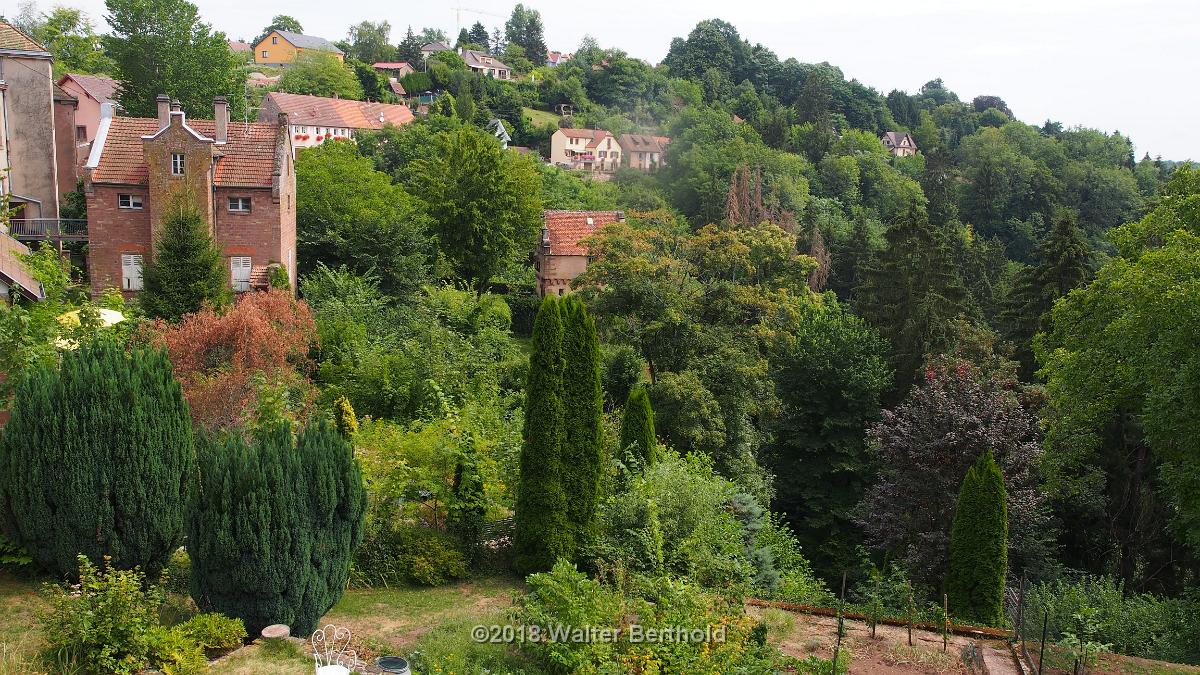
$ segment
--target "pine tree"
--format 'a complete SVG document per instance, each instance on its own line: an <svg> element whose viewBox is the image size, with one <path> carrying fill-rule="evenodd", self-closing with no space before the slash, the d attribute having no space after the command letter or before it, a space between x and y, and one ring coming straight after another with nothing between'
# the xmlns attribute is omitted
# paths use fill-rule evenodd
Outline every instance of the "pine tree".
<svg viewBox="0 0 1200 675"><path fill-rule="evenodd" d="M470 43L470 39L469 34L466 28L461 28L458 35L455 46L457 48L462 48Z"/></svg>
<svg viewBox="0 0 1200 675"><path fill-rule="evenodd" d="M196 312L207 302L218 308L227 305L230 299L229 274L222 261L222 254L213 241L208 225L195 205L180 197L168 206L157 241L154 255L145 272L144 289L138 298L147 315L177 323L183 315Z"/></svg>
<svg viewBox="0 0 1200 675"><path fill-rule="evenodd" d="M397 48L398 58L402 61L407 62L415 68L421 64L421 47L423 46L418 36L414 34L411 25L409 25L405 36Z"/></svg>
<svg viewBox="0 0 1200 675"><path fill-rule="evenodd" d="M294 435L286 423L264 432L250 444L234 433L220 441L205 437L198 442L199 480L188 522L188 547L192 563L192 595L199 608L241 618L252 636L275 622L291 626L294 634L307 636L341 596L347 581L352 553L361 540L366 500L360 472L350 446L334 427L322 419Z"/></svg>
<svg viewBox="0 0 1200 675"><path fill-rule="evenodd" d="M1008 527L1007 498L1003 474L989 449L968 471L962 484L951 532L950 547L950 565L946 583L951 610L954 615L989 626L1004 626L1004 593L1007 570Z"/></svg>
<svg viewBox="0 0 1200 675"><path fill-rule="evenodd" d="M602 419L603 415L603 391L601 381L601 359L595 324L583 302L572 294L561 301L564 317L563 425L564 431L562 450L563 488L567 498L567 516L577 545L584 541L592 529L599 496L601 474L603 469Z"/></svg>
<svg viewBox="0 0 1200 675"><path fill-rule="evenodd" d="M482 23L477 21L473 25L468 33L469 43L480 47L485 50L489 49L489 34L486 28Z"/></svg>
<svg viewBox="0 0 1200 675"><path fill-rule="evenodd" d="M29 371L17 386L15 407L0 439L0 520L8 537L26 548L33 560L57 577L74 576L78 571L77 555L82 553L99 566L107 555L114 567L125 569L137 566L154 576L184 538L184 513L195 470L191 419L181 390L164 353L135 349L128 357L120 346L102 345L66 352L59 367L45 366Z"/></svg>
<svg viewBox="0 0 1200 675"><path fill-rule="evenodd" d="M1033 338L1037 333L1049 331L1049 313L1057 299L1067 295L1070 291L1083 285L1090 277L1089 261L1092 252L1070 213L1063 212L1055 221L1051 231L1039 247L1036 255L1037 265L1024 269L1019 273L1005 310L1000 317L1006 338L1017 344L1016 357L1021 366L1021 375L1027 379L1032 377L1035 366L1032 345Z"/></svg>
<svg viewBox="0 0 1200 675"><path fill-rule="evenodd" d="M525 408L524 442L520 459L520 475L515 517L515 566L519 573L526 574L550 570L559 557L570 557L573 546L566 513L567 498L562 485L563 463L561 453L564 434L562 392L564 323L560 303L556 296L547 296L543 301L534 323Z"/></svg>
<svg viewBox="0 0 1200 675"><path fill-rule="evenodd" d="M953 263L944 233L929 223L924 213L915 207L886 233L887 246L872 266L865 271L865 280L856 292L856 306L860 314L879 330L892 347L890 363L895 374L895 385L887 402L901 401L919 376L926 356L941 353L951 346L956 319L961 315L974 317L977 313Z"/></svg>
<svg viewBox="0 0 1200 675"><path fill-rule="evenodd" d="M651 466L657 462L657 442L654 429L654 416L648 394L643 387L637 387L631 391L625 406L621 427L620 445L623 451L631 448L643 466Z"/></svg>

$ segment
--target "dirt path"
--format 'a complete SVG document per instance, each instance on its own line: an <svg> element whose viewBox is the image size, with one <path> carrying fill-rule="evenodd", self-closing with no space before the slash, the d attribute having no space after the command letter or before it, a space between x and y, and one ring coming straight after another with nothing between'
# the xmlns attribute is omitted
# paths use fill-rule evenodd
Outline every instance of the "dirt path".
<svg viewBox="0 0 1200 675"><path fill-rule="evenodd" d="M1018 666L1010 649L1006 646L999 646L991 644L982 647L983 659L989 675L1022 675L1022 671Z"/></svg>

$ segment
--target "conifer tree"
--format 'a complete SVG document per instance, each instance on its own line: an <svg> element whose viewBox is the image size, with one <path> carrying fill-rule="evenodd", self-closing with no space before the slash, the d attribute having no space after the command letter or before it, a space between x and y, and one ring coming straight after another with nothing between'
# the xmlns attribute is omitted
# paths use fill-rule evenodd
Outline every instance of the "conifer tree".
<svg viewBox="0 0 1200 675"><path fill-rule="evenodd" d="M990 626L1002 626L1004 622L1004 593L1007 570L1007 548L1008 528L1007 497L1003 474L989 449L968 471L961 487L950 538L950 565L946 583L951 610L954 615Z"/></svg>
<svg viewBox="0 0 1200 675"><path fill-rule="evenodd" d="M145 272L144 289L138 298L147 315L177 323L183 315L196 312L207 302L218 308L227 305L230 299L229 272L224 266L221 253L215 244L207 224L196 206L184 198L177 198L167 208L157 240L154 254Z"/></svg>
<svg viewBox="0 0 1200 675"><path fill-rule="evenodd" d="M592 529L598 500L603 462L602 430L603 396L600 371L601 359L595 324L583 302L573 294L562 300L564 327L563 421L564 431L562 450L563 488L567 498L567 517L578 546Z"/></svg>
<svg viewBox="0 0 1200 675"><path fill-rule="evenodd" d="M556 296L547 296L543 301L534 323L525 408L524 442L520 459L520 475L515 517L515 565L518 572L525 574L550 570L559 557L569 557L574 549L566 514L567 497L563 489L562 476L563 405L562 396L564 328L560 302Z"/></svg>
<svg viewBox="0 0 1200 675"><path fill-rule="evenodd" d="M961 314L974 317L977 313L955 267L943 232L931 224L923 211L913 207L905 217L891 227L886 234L887 247L865 274L865 280L856 293L856 308L889 341L891 354L890 364L895 374L895 385L888 402L901 401L918 378L926 355L942 353L952 344L955 321Z"/></svg>
<svg viewBox="0 0 1200 675"><path fill-rule="evenodd" d="M80 552L100 566L104 556L111 556L112 567L127 569L137 566L154 576L183 540L186 507L195 471L191 418L179 384L164 353L136 349L127 356L121 346L99 345L66 352L59 367L44 366L28 371L17 386L15 407L0 439L0 516L6 536L25 548L36 563L59 577L77 575Z"/></svg>
<svg viewBox="0 0 1200 675"><path fill-rule="evenodd" d="M1000 318L1006 337L1016 344L1016 358L1020 364L1022 377L1031 378L1035 367L1032 345L1033 338L1037 333L1049 331L1050 325L1049 313L1055 301L1086 282L1090 277L1089 261L1091 254L1090 248L1069 212L1064 212L1055 220L1051 231L1036 252L1036 266L1025 268L1019 273L1007 306Z"/></svg>
<svg viewBox="0 0 1200 675"><path fill-rule="evenodd" d="M620 445L622 450L633 448L634 453L644 467L652 466L657 460L657 442L654 429L653 412L648 394L643 387L637 387L631 391L625 406L621 427Z"/></svg>
<svg viewBox="0 0 1200 675"><path fill-rule="evenodd" d="M347 581L352 553L361 540L366 500L361 475L350 446L333 425L323 419L304 428L295 437L286 422L261 433L250 444L234 433L219 441L204 436L198 443L199 481L188 523L188 547L192 562L192 595L199 607L242 619L251 635L276 622L291 626L294 634L309 635L320 619L340 599Z"/></svg>

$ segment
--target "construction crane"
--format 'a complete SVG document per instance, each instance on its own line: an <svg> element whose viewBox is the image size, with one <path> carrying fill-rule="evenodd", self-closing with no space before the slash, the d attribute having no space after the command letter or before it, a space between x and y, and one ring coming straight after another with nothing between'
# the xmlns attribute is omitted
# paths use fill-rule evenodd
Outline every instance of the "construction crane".
<svg viewBox="0 0 1200 675"><path fill-rule="evenodd" d="M461 15L464 11L473 14L493 17L503 19L508 19L505 16L481 10L464 7L461 4L453 8L455 12L457 25L456 33L461 32L463 27Z"/></svg>

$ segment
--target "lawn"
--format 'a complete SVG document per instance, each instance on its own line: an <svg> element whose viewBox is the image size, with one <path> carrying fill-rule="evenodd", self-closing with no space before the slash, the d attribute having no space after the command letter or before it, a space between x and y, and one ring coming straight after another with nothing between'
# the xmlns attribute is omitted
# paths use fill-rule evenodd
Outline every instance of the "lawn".
<svg viewBox="0 0 1200 675"><path fill-rule="evenodd" d="M512 605L512 594L522 588L517 579L485 578L437 588L398 588L348 591L322 622L350 628L353 648L363 660L370 662L379 654L425 654L425 662L461 672L464 667L479 664L505 670L520 666L516 653L502 645L478 645L470 640L470 628L476 624L507 623L506 609ZM30 664L43 645L37 629L37 616L47 606L39 594L41 582L0 572L0 675L33 675L38 672ZM285 642L273 646L251 645L214 663L209 672L220 675L298 675L312 672L312 658L306 649Z"/></svg>
<svg viewBox="0 0 1200 675"><path fill-rule="evenodd" d="M549 112L526 107L523 110L525 115L530 118L534 126L542 126L548 124L554 126L558 126L559 115Z"/></svg>

